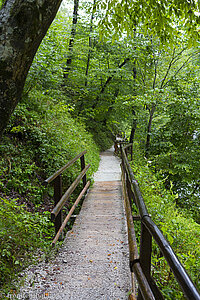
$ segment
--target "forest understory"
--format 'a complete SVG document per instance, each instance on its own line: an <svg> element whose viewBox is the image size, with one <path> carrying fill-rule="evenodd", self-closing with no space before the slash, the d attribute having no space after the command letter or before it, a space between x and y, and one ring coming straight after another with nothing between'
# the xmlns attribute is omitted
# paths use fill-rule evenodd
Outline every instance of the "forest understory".
<svg viewBox="0 0 200 300"><path fill-rule="evenodd" d="M118 135L133 144L133 160L131 167L139 183L145 202L154 222L158 225L196 285L200 289L200 174L200 100L199 96L200 72L200 48L199 41L193 43L185 30L184 23L179 20L174 40L169 40L150 30L148 31L140 21L130 29L123 27L129 33L113 36L112 27L105 33L106 21L102 26L103 7L95 6L95 3L74 1L74 14L69 14L69 6L62 6L44 38L36 54L28 74L22 96L10 119L0 143L0 295L5 298L7 293L17 292L16 277L28 265L34 262L36 252L38 253L37 260L47 259L51 251L51 243L54 232L53 224L50 220L50 212L53 206L53 186L43 186L44 180L82 151L87 150L86 162L91 164L88 175L91 180L94 172L98 169L100 152L111 147ZM157 246L153 243L153 256L152 260L153 274L166 299L185 299L174 278L171 271ZM81 166L78 162L64 173L63 180L66 189L72 183L79 173ZM67 214L82 186L67 203L64 209ZM136 226L136 233L140 236L140 228ZM81 209L79 205L75 214ZM137 213L133 206L133 214ZM73 225L69 223L67 229Z"/></svg>

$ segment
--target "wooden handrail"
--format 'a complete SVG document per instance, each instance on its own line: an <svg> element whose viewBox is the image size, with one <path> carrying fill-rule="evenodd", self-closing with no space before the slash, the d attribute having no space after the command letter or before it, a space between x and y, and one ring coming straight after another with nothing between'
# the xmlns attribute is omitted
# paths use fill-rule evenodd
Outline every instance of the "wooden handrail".
<svg viewBox="0 0 200 300"><path fill-rule="evenodd" d="M122 158L126 172L127 172L128 177L131 187L132 191L134 194L137 207L138 208L140 213L140 217L142 218L147 215L148 215L148 212L144 201L140 190L139 187L137 180L135 178L132 170L127 157L124 149L122 147Z"/></svg>
<svg viewBox="0 0 200 300"><path fill-rule="evenodd" d="M65 203L69 198L72 193L80 182L83 177L86 173L89 168L90 168L90 164L88 164L78 176L70 186L63 196L62 196L60 200L56 205L52 211L51 214L51 220L53 221L63 207Z"/></svg>
<svg viewBox="0 0 200 300"><path fill-rule="evenodd" d="M122 148L123 148L127 156L128 154L128 148L130 148L131 160L132 162L133 156L133 144L126 141L118 141L116 140L114 145L115 153L117 154L119 152L119 148L120 148L120 154L122 150ZM119 147L118 146L119 144Z"/></svg>
<svg viewBox="0 0 200 300"><path fill-rule="evenodd" d="M133 221L131 209L128 194L126 188L125 176L124 172L124 168L122 166L122 182L123 192L125 207L127 224L128 232L129 254L129 263L131 271L131 273L135 273L136 278L138 282L141 287L141 291L144 298L144 299L148 299L152 300L155 299L148 282L141 268L139 258L135 234ZM134 277L132 277L132 287L133 297L135 294L135 286Z"/></svg>
<svg viewBox="0 0 200 300"><path fill-rule="evenodd" d="M89 163L86 167L85 164L85 159L84 155L85 155L87 151L85 150L79 154L62 167L47 179L44 182L45 186L49 183L54 182L54 200L55 206L52 211L51 214L51 220L54 221L55 227L55 231L56 235L52 243L53 247L60 236L69 219L70 218L73 211L87 190L91 182L87 182L86 173L89 168L90 168L90 164ZM80 158L81 167L81 171L80 173L64 194L63 196L62 191L62 173L69 167L79 159ZM62 209L68 199L80 182L82 178L83 184L83 189L80 194L76 201L72 207L68 215L63 222L63 218Z"/></svg>
<svg viewBox="0 0 200 300"><path fill-rule="evenodd" d="M141 224L140 258L137 259L136 243L134 241L135 238L133 233L134 229L133 223L130 219L130 209L127 204L125 205L127 218L128 234L132 236L129 240L130 264L131 272L134 272L138 281L139 287L139 294L138 299L149 299L144 297L144 286L139 282L143 280L143 275L144 273L156 300L164 299L150 274L151 268L151 238L153 237L161 251L172 271L184 294L188 300L200 300L200 295L195 285L175 254L170 245L157 226L152 220L148 213L144 200L140 191L139 186L134 176L127 157L125 149L121 147L122 165L122 171L125 193L124 191L126 203L134 201L139 211ZM134 267L138 262L142 269L143 273L138 274ZM124 148L128 149L129 145Z"/></svg>
<svg viewBox="0 0 200 300"><path fill-rule="evenodd" d="M85 193L89 187L90 186L90 182L89 180L79 195L75 202L71 208L64 221L62 225L56 235L52 243L52 246L56 246L55 245L58 240L60 236L60 235L66 226L66 225L75 209Z"/></svg>
<svg viewBox="0 0 200 300"><path fill-rule="evenodd" d="M44 182L44 184L47 184L51 182L58 176L61 174L69 167L80 158L85 155L87 151L86 150L84 151L79 154L74 158L67 163L67 164L62 167L47 179Z"/></svg>

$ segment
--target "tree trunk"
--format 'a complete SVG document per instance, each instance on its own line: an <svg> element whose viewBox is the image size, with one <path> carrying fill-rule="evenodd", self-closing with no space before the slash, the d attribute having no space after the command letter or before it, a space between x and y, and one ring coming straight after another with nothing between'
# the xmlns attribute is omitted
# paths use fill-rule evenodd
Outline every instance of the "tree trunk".
<svg viewBox="0 0 200 300"><path fill-rule="evenodd" d="M7 124L12 113L21 97L27 75L36 52L41 42L53 20L54 19L62 0L33 0L29 1L25 0L7 0L0 12L0 38L1 42L0 49L0 137Z"/></svg>
<svg viewBox="0 0 200 300"><path fill-rule="evenodd" d="M136 114L134 108L133 108L132 112L133 116L132 127L130 136L129 141L129 143L133 143L135 133L137 124ZM135 85L134 88L133 95L135 96L137 95L136 84L137 73L136 64L136 59L134 60L133 71L133 77ZM136 39L136 29L134 29L134 36ZM134 50L136 50L136 46L135 45Z"/></svg>
<svg viewBox="0 0 200 300"><path fill-rule="evenodd" d="M66 66L64 70L64 74L63 75L64 79L67 79L69 74L69 72L71 68L72 61L73 49L74 43L76 32L76 25L78 20L78 16L79 0L74 0L74 4L73 19L72 23L71 36L69 42L68 54L68 58L66 64Z"/></svg>
<svg viewBox="0 0 200 300"><path fill-rule="evenodd" d="M153 118L154 113L156 108L156 105L154 104L152 104L152 107L150 111L149 122L148 121L147 134L146 142L145 153L145 154L147 158L149 153L150 147L151 129Z"/></svg>
<svg viewBox="0 0 200 300"><path fill-rule="evenodd" d="M133 119L131 132L129 140L129 143L133 143L135 133L137 124L136 114L134 108L132 112L133 114Z"/></svg>
<svg viewBox="0 0 200 300"><path fill-rule="evenodd" d="M93 24L94 14L94 10L96 2L96 0L94 0L93 4L93 8L91 16L90 26L89 41L89 48L87 60L86 70L85 77L86 75L85 82L85 87L87 87L88 81L87 79L89 70L90 60L91 55L92 43L92 39L91 35L93 31Z"/></svg>

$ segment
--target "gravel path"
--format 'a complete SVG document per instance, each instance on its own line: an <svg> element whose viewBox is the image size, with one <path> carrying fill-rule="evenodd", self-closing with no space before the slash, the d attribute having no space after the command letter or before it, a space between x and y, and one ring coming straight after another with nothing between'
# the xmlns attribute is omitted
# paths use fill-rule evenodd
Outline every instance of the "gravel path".
<svg viewBox="0 0 200 300"><path fill-rule="evenodd" d="M81 211L74 224L72 231L68 232L63 245L59 252L57 257L53 262L45 264L44 262L27 270L26 275L25 284L17 298L19 299L54 299L58 300L62 299L66 300L71 299L94 300L98 299L107 300L118 300L128 299L127 294L130 288L130 273L128 263L128 250L126 222L124 212L121 188L119 159L113 156L113 149L102 152L100 166L98 172L94 175L95 182L84 201Z"/></svg>

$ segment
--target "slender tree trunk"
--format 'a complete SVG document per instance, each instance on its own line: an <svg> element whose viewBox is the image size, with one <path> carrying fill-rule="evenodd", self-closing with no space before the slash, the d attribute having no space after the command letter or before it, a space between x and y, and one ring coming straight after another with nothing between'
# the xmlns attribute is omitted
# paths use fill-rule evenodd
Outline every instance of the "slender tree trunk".
<svg viewBox="0 0 200 300"><path fill-rule="evenodd" d="M135 133L137 124L136 114L134 108L132 112L133 114L133 119L131 132L129 140L129 143L133 143Z"/></svg>
<svg viewBox="0 0 200 300"><path fill-rule="evenodd" d="M146 142L145 153L146 157L148 157L150 148L151 131L152 123L154 114L156 107L156 105L154 104L152 104L152 107L150 111L149 122L148 121L147 134Z"/></svg>
<svg viewBox="0 0 200 300"><path fill-rule="evenodd" d="M41 1L35 0L30 1L24 0L8 0L4 5L0 12L0 38L1 42L0 49L0 138L7 124L12 113L21 97L27 75L36 52L41 42L53 20L57 12L62 0L45 0Z"/></svg>
<svg viewBox="0 0 200 300"><path fill-rule="evenodd" d="M76 32L76 25L78 20L78 16L79 0L74 0L74 4L73 19L72 23L71 36L69 41L68 56L65 69L64 68L64 73L63 75L64 79L68 79L68 77L71 67L72 62L73 50L74 43Z"/></svg>
<svg viewBox="0 0 200 300"><path fill-rule="evenodd" d="M88 82L88 77L87 79L88 75L90 62L92 47L92 37L91 37L93 30L93 24L94 14L94 10L96 2L96 0L94 0L93 4L93 8L91 16L90 26L89 41L89 48L87 60L86 70L85 77L86 75L85 80L85 87L87 86Z"/></svg>
<svg viewBox="0 0 200 300"><path fill-rule="evenodd" d="M137 125L136 113L134 107L132 111L133 116L132 127L130 136L129 141L129 143L133 143L134 138ZM136 58L134 61L133 70L133 74L134 84L135 84L133 93L135 97L137 95L136 86L137 71L136 66ZM136 29L134 29L134 36L136 39ZM134 50L136 50L136 46L135 45Z"/></svg>

